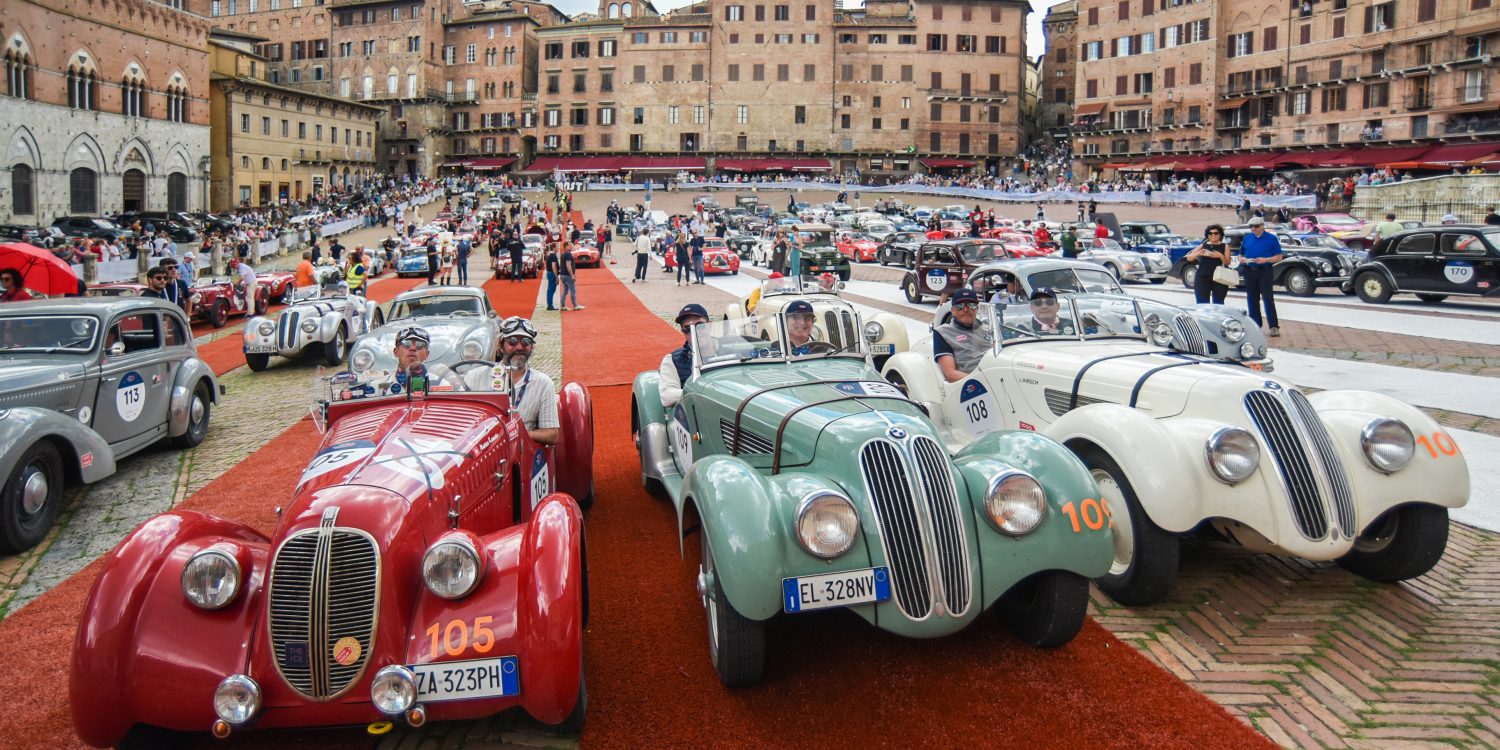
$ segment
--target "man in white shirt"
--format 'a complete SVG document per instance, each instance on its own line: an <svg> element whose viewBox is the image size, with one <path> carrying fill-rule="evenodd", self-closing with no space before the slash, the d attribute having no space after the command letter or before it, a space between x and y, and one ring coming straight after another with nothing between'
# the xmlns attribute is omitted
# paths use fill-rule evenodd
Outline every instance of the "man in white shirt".
<svg viewBox="0 0 1500 750"><path fill-rule="evenodd" d="M685 337L684 344L664 357L659 367L659 393L663 406L669 410L680 401L684 384L690 379L692 371L692 353L689 340L693 325L708 322L708 315L704 306L691 302L681 309L675 320Z"/></svg>
<svg viewBox="0 0 1500 750"><path fill-rule="evenodd" d="M646 282L649 259L652 251L652 239L649 233L642 230L637 236L634 243L635 268L632 283L637 281Z"/></svg>
<svg viewBox="0 0 1500 750"><path fill-rule="evenodd" d="M471 371L465 376L465 386L472 391L504 391L512 394L514 407L523 421L532 441L542 445L555 445L560 437L560 422L558 412L558 400L551 379L544 373L530 368L528 362L534 348L537 331L527 318L513 317L502 322L499 362L490 369L479 368Z"/></svg>
<svg viewBox="0 0 1500 750"><path fill-rule="evenodd" d="M231 258L228 267L230 272L239 278L235 286L236 294L242 302L246 310L254 307L257 287L257 279L254 269L246 262L237 258Z"/></svg>

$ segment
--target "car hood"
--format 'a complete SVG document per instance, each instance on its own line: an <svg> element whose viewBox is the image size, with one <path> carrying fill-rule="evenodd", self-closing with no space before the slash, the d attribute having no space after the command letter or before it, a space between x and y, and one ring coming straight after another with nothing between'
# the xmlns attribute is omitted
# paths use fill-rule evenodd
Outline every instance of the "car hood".
<svg viewBox="0 0 1500 750"><path fill-rule="evenodd" d="M413 326L420 326L426 330L430 337L428 364L453 365L462 359L458 350L464 340L471 337L479 338L488 321L483 317L457 316L431 316L427 317L403 318L391 321L359 338L351 352L367 349L373 354L376 369L393 369L395 364L393 352L395 335L402 329Z"/></svg>
<svg viewBox="0 0 1500 750"><path fill-rule="evenodd" d="M0 366L5 372L4 384L0 388L0 408L29 406L68 411L76 406L81 393L87 369L82 355L17 355L0 356Z"/></svg>

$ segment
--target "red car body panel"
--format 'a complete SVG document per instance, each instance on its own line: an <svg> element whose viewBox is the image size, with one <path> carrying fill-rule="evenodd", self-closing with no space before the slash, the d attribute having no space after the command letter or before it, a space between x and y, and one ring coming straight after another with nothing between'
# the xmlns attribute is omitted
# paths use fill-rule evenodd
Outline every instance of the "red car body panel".
<svg viewBox="0 0 1500 750"><path fill-rule="evenodd" d="M259 285L267 290L268 299L277 304L281 303L287 293L293 286L296 278L294 273L288 272L266 272L257 274L257 281Z"/></svg>
<svg viewBox="0 0 1500 750"><path fill-rule="evenodd" d="M599 250L593 246L581 244L574 247L573 251L575 266L580 267L599 267L601 262L601 255Z"/></svg>
<svg viewBox="0 0 1500 750"><path fill-rule="evenodd" d="M704 271L705 275L737 273L740 268L741 260L737 254L727 248L715 247L706 247L704 251ZM664 257L664 270L673 272L676 268L676 261L675 252L669 250Z"/></svg>
<svg viewBox="0 0 1500 750"><path fill-rule="evenodd" d="M522 276L528 278L537 276L540 261L539 255L527 251L522 257ZM496 259L496 278L503 278L509 275L511 262L509 252L502 252Z"/></svg>
<svg viewBox="0 0 1500 750"><path fill-rule="evenodd" d="M422 702L429 720L471 719L518 706L543 723L561 723L571 712L581 689L584 574L581 512L568 491L592 492L592 406L584 388L569 382L558 402L564 438L556 448L537 447L499 393L450 393L409 400L398 398L332 403L326 411L331 427L268 538L242 524L190 511L172 511L145 522L109 555L85 606L74 646L69 688L75 730L87 744L114 746L135 723L201 733L216 720L211 698L221 679L232 674L248 674L261 688L262 704L252 726L263 728L362 724L386 719L370 701L370 684L380 667L516 656L521 692L513 696ZM278 551L289 537L325 525L372 542L377 589L370 616L375 621L357 673L342 689L306 697L283 678L268 624L267 583ZM422 581L421 558L429 546L448 533L466 535L481 552L485 572L473 592L455 601L436 597ZM241 563L240 593L224 608L206 612L189 603L182 592L181 573L192 554L210 546L222 548ZM462 645L446 638L453 622L463 632ZM433 654L433 632L444 633L440 655ZM340 585L337 572L328 573L328 591ZM551 488L534 485L546 469ZM305 657L331 660L327 652Z"/></svg>
<svg viewBox="0 0 1500 750"><path fill-rule="evenodd" d="M845 240L837 243L837 248L841 254L857 262L872 262L876 260L879 247L877 243L866 240Z"/></svg>

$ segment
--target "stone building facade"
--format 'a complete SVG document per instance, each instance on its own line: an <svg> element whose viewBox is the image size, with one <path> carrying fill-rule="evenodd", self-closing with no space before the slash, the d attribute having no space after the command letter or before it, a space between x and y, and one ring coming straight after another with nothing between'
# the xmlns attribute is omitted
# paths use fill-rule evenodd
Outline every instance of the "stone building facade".
<svg viewBox="0 0 1500 750"><path fill-rule="evenodd" d="M0 203L0 222L49 225L56 216L113 214L129 210L201 210L208 205L209 138L208 23L196 15L148 0L11 0L0 15L0 39L4 40L6 79L0 94L0 131L6 142L0 183L7 187Z"/></svg>
<svg viewBox="0 0 1500 750"><path fill-rule="evenodd" d="M629 83L621 78L630 72L622 69L620 53L624 28L621 17L613 19L599 18L537 29L535 99L534 128L524 128L530 154L584 153L619 149L622 98ZM488 149L483 153L516 153L500 142L500 150ZM517 118L506 121L517 126L523 123Z"/></svg>
<svg viewBox="0 0 1500 750"><path fill-rule="evenodd" d="M1252 155L1280 152L1295 166L1320 167L1318 155L1358 146L1411 146L1500 137L1500 98L1493 92L1494 65L1491 51L1500 43L1500 6L1485 0L1414 0L1307 0L1291 3L1268 0L1079 0L1073 149L1088 168L1151 157L1200 154L1247 155L1231 164L1263 168Z"/></svg>
<svg viewBox="0 0 1500 750"><path fill-rule="evenodd" d="M1040 62L1038 94L1039 101L1038 130L1047 140L1066 140L1070 135L1077 74L1078 44L1077 40L1078 0L1068 0L1050 8L1042 22L1044 34L1047 43L1045 53Z"/></svg>
<svg viewBox="0 0 1500 750"><path fill-rule="evenodd" d="M264 206L302 199L334 188L359 187L372 176L377 166L376 139L377 122L385 109L265 81L265 59L255 51L264 38L216 29L209 40L212 47L211 105L212 120L212 175L211 206L213 210Z"/></svg>

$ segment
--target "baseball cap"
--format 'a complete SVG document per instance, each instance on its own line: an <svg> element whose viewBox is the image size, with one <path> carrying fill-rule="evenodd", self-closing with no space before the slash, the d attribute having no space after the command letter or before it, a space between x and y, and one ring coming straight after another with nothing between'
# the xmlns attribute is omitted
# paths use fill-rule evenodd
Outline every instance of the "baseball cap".
<svg viewBox="0 0 1500 750"><path fill-rule="evenodd" d="M804 300L797 300L790 303L784 310L785 314L789 316L791 315L804 314L810 315L814 314L814 310L811 304Z"/></svg>
<svg viewBox="0 0 1500 750"><path fill-rule="evenodd" d="M1262 226L1266 223L1263 217L1254 217L1249 220L1248 225L1253 227L1254 226Z"/></svg>
<svg viewBox="0 0 1500 750"><path fill-rule="evenodd" d="M1049 287L1041 287L1036 289L1031 293L1030 298L1032 300L1036 300L1046 298L1056 299L1057 295L1053 289Z"/></svg>
<svg viewBox="0 0 1500 750"><path fill-rule="evenodd" d="M702 305L695 303L690 303L683 306L675 318L675 322L680 324L684 318L696 316L701 318L708 319L708 314L706 310Z"/></svg>
<svg viewBox="0 0 1500 750"><path fill-rule="evenodd" d="M979 302L978 294L973 290L969 288L961 288L954 293L950 299L955 304L962 302Z"/></svg>

